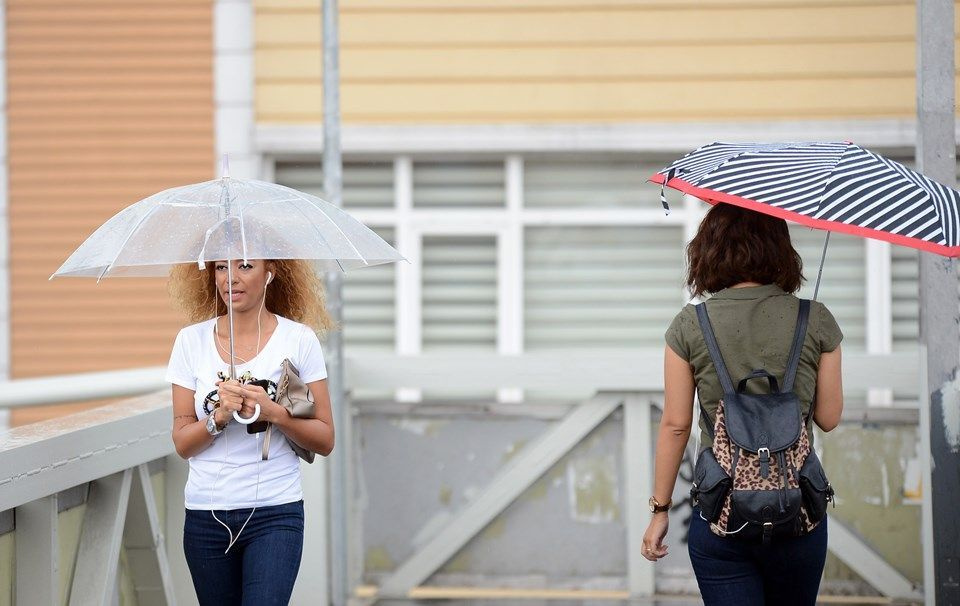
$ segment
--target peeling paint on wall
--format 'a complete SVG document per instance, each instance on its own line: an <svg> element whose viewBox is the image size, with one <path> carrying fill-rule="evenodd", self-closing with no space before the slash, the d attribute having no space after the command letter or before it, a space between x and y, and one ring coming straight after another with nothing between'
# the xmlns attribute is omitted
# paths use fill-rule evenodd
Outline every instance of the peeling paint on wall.
<svg viewBox="0 0 960 606"><path fill-rule="evenodd" d="M443 484L440 488L438 499L440 503L446 507L450 505L452 496L452 490L450 486Z"/></svg>
<svg viewBox="0 0 960 606"><path fill-rule="evenodd" d="M508 445L505 450L502 460L505 464L512 459L526 446L529 440L518 440Z"/></svg>
<svg viewBox="0 0 960 606"><path fill-rule="evenodd" d="M391 424L402 430L422 436L434 437L450 422L445 420L423 419L418 419L404 417L397 419L391 419Z"/></svg>
<svg viewBox="0 0 960 606"><path fill-rule="evenodd" d="M441 571L447 573L461 573L470 572L472 565L472 559L469 553L461 550L441 568Z"/></svg>
<svg viewBox="0 0 960 606"><path fill-rule="evenodd" d="M486 539L502 537L506 531L506 523L504 517L497 517L481 532L481 536Z"/></svg>
<svg viewBox="0 0 960 606"><path fill-rule="evenodd" d="M619 518L619 493L616 463L612 455L597 457L590 457L571 460L567 466L568 493L571 516L578 521L590 523L609 523Z"/></svg>
<svg viewBox="0 0 960 606"><path fill-rule="evenodd" d="M838 495L836 506L830 513L867 539L872 547L888 562L913 581L918 582L922 577L922 560L919 540L920 508L911 503L904 506L906 462L916 455L920 437L915 426L864 427L853 424L842 424L821 441L824 447L823 460L828 476ZM825 571L825 579L847 579L835 566Z"/></svg>
<svg viewBox="0 0 960 606"><path fill-rule="evenodd" d="M365 557L365 570L370 571L392 571L395 567L395 563L386 548L382 546L375 546L367 549Z"/></svg>

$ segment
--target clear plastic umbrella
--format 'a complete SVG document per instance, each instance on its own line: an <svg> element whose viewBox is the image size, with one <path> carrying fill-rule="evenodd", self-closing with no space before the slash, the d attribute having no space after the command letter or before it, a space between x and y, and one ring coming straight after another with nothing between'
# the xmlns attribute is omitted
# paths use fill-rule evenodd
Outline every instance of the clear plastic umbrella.
<svg viewBox="0 0 960 606"><path fill-rule="evenodd" d="M135 277L166 276L174 265L193 262L203 267L208 260L299 259L317 261L321 268L347 270L404 260L396 250L371 230L339 208L317 197L277 184L254 180L243 180L230 178L224 166L224 177L216 180L173 188L155 194L120 211L88 237L51 277ZM233 309L228 305L230 328L231 377L236 376L233 362ZM242 419L246 424L256 419L256 414L250 419Z"/></svg>
<svg viewBox="0 0 960 606"><path fill-rule="evenodd" d="M51 277L72 276L101 278L127 276L140 277L165 276L175 264L233 259L301 259L318 261L332 269L346 270L398 261L404 259L397 251L371 230L339 208L317 197L281 185L255 180L240 180L226 176L221 179L169 189L153 195L122 210L97 229L63 264Z"/></svg>

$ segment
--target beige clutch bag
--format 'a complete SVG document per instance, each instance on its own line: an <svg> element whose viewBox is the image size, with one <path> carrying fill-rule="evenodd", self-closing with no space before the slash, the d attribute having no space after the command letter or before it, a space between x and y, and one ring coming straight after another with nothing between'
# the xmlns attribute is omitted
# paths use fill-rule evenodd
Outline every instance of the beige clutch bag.
<svg viewBox="0 0 960 606"><path fill-rule="evenodd" d="M276 402L288 409L292 417L305 418L313 418L315 414L313 397L307 385L302 381L296 368L288 359L284 359L281 365L282 369L276 392ZM316 454L296 444L293 440L287 438L288 443L299 457L309 463L313 462ZM263 443L262 460L267 460L268 456L272 424L267 427Z"/></svg>

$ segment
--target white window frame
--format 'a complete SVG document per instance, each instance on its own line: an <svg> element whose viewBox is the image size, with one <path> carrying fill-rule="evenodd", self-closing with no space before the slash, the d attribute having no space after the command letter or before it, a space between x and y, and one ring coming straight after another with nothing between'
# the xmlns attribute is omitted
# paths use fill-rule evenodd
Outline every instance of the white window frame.
<svg viewBox="0 0 960 606"><path fill-rule="evenodd" d="M527 227L568 226L677 226L683 229L684 246L691 240L709 206L694 198L671 193L673 211L668 216L658 207L631 209L526 208L524 201L525 154L565 153L611 155L630 153L647 156L677 153L707 139L704 126L670 127L670 138L663 129L646 130L633 125L615 128L564 125L548 127L509 126L496 129L496 134L473 127L352 127L344 129L344 152L348 162L369 157L393 157L394 170L394 207L390 209L350 209L351 214L372 227L389 227L395 231L397 248L410 263L400 263L396 275L396 353L403 355L422 354L422 239L424 235L495 235L497 245L497 352L503 355L524 354L524 234ZM501 208L414 208L413 204L413 164L420 157L432 158L447 154L488 160L492 155L504 159L505 203ZM864 244L866 349L867 354L884 354L892 351L892 254L889 244L866 239ZM779 139L810 139L813 132L833 132L839 128L858 133L861 141L878 148L901 149L910 136L903 124L878 121L780 125ZM320 131L316 127L302 126L292 127L262 126L257 133L258 144L264 152L263 175L272 176L277 161L287 159L291 154L319 156ZM756 138L761 130L764 138L772 138L766 125L712 125L732 140ZM893 395L882 389L868 395L871 405L891 405ZM523 393L506 387L498 392L498 399L507 402L521 401ZM416 390L401 390L396 394L399 400L417 401L423 396ZM689 292L678 292L678 302L689 301Z"/></svg>

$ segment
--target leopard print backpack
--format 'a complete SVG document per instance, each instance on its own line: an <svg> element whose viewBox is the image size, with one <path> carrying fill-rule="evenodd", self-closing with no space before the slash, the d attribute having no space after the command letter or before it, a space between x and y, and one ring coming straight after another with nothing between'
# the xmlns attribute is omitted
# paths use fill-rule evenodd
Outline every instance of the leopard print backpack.
<svg viewBox="0 0 960 606"><path fill-rule="evenodd" d="M754 370L734 386L723 360L704 303L696 306L699 323L709 352L720 380L724 395L718 407L714 424L708 431L713 439L713 446L699 453L690 496L715 534L769 542L777 536L798 536L810 532L825 517L827 504L833 500L834 492L810 443L806 429L809 419L802 416L800 402L793 387L809 316L810 300L801 300L795 333L782 385L765 369ZM770 393L757 395L745 393L748 380L767 379ZM701 414L706 414L701 403Z"/></svg>

